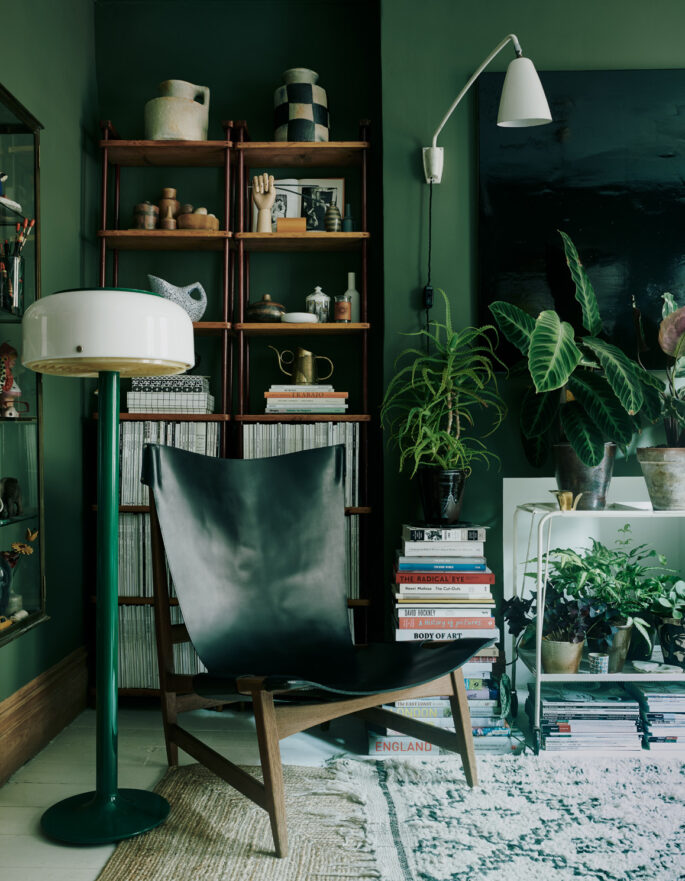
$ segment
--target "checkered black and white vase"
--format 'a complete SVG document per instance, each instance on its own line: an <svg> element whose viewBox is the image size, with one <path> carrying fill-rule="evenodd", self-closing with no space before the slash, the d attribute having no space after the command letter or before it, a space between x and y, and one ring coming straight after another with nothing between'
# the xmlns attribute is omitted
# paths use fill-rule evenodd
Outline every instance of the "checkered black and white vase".
<svg viewBox="0 0 685 881"><path fill-rule="evenodd" d="M284 72L283 77L284 84L275 90L274 99L275 141L329 141L329 116L326 92L323 88L317 85L318 73L305 68L294 68Z"/></svg>

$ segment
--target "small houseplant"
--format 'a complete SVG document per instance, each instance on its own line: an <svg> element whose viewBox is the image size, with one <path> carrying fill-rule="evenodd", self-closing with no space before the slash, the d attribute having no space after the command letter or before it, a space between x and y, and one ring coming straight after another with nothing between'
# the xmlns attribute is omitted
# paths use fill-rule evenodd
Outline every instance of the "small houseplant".
<svg viewBox="0 0 685 881"><path fill-rule="evenodd" d="M404 350L396 360L397 371L388 385L381 407L381 421L400 451L399 471L407 469L411 477L418 475L420 492L426 520L432 522L459 520L464 484L476 463L488 464L497 458L486 446L481 438L492 433L502 423L506 410L497 386L494 364L501 364L495 353L497 338L494 327L453 329L448 297L440 290L445 306L445 322L431 321L429 328L410 334L426 344L425 350L415 347ZM484 412L490 424L479 438L476 431L476 420Z"/></svg>
<svg viewBox="0 0 685 881"><path fill-rule="evenodd" d="M38 531L32 531L29 527L26 532L25 541L12 543L10 549L0 552L0 615L4 616L7 611L10 595L13 573L22 558L33 554L32 544L38 538Z"/></svg>
<svg viewBox="0 0 685 881"><path fill-rule="evenodd" d="M667 590L656 598L656 602L652 610L657 623L657 628L665 662L685 668L685 581L674 578L668 586Z"/></svg>
<svg viewBox="0 0 685 881"><path fill-rule="evenodd" d="M670 292L663 295L662 320L660 324L658 340L660 348L669 358L664 384L656 378L652 378L659 400L659 410L653 417L663 419L667 445L663 446L637 448L637 456L642 468L653 507L658 510L685 509L685 385L677 385L677 380L685 376L685 305L679 308ZM643 337L640 345L644 345Z"/></svg>
<svg viewBox="0 0 685 881"><path fill-rule="evenodd" d="M526 454L532 464L542 465L554 445L558 488L583 494L579 508L604 508L604 497L611 477L616 446L628 446L636 430L635 415L645 407L653 414L658 407L657 393L649 374L619 349L602 338L602 320L593 287L569 236L560 230L567 264L575 285L575 297L581 308L584 334L579 334L553 310L544 310L536 318L515 305L502 301L491 303L490 309L501 332L523 355L530 384L523 398L520 423Z"/></svg>

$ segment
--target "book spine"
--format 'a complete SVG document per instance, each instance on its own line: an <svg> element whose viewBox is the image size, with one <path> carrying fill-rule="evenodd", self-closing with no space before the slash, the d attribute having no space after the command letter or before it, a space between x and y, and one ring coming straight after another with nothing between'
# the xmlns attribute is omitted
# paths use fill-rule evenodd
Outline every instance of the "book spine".
<svg viewBox="0 0 685 881"><path fill-rule="evenodd" d="M345 399L349 397L349 392L321 391L299 391L277 392L270 391L264 393L264 397L268 399L300 399L304 398L321 399Z"/></svg>
<svg viewBox="0 0 685 881"><path fill-rule="evenodd" d="M458 630L421 630L397 629L395 632L397 641L444 641L464 639L499 639L499 630L495 628L491 629L476 629L464 631Z"/></svg>
<svg viewBox="0 0 685 881"><path fill-rule="evenodd" d="M478 630L481 628L495 628L495 619L492 617L485 618L481 617L401 617L399 620L399 628L410 630L435 629L445 629Z"/></svg>
<svg viewBox="0 0 685 881"><path fill-rule="evenodd" d="M485 571L474 573L467 573L453 572L449 573L413 571L403 571L395 570L395 582L405 587L428 584L443 585L463 585L468 586L479 585L489 585L494 584L495 578L493 573Z"/></svg>
<svg viewBox="0 0 685 881"><path fill-rule="evenodd" d="M434 542L418 542L403 541L402 546L403 553L407 556L421 558L427 557L432 559L435 555L436 551L445 556L468 557L482 557L484 553L484 542L461 541L443 542L437 549Z"/></svg>
<svg viewBox="0 0 685 881"><path fill-rule="evenodd" d="M468 618L474 618L480 621L487 619L492 622L494 627L494 620L490 615L491 610L489 607L483 608L476 605L451 606L445 603L445 605L432 608L426 606L420 607L409 606L397 607L397 614L398 618L433 618L442 617L450 619L458 619L465 620Z"/></svg>
<svg viewBox="0 0 685 881"><path fill-rule="evenodd" d="M400 735L396 736L384 736L371 734L369 737L369 753L373 755L394 754L424 754L440 755L441 751L438 747L432 744L419 740Z"/></svg>
<svg viewBox="0 0 685 881"><path fill-rule="evenodd" d="M429 528L404 525L402 529L402 539L409 542L432 543L474 541L484 542L486 538L486 529L479 527L472 528L466 527L443 527Z"/></svg>

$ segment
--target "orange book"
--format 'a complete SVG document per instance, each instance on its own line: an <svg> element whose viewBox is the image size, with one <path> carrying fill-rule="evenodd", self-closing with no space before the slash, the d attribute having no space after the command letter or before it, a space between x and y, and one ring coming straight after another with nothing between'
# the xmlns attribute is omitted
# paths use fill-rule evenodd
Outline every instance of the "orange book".
<svg viewBox="0 0 685 881"><path fill-rule="evenodd" d="M349 393L345 392L315 392L311 391L301 392L293 391L291 392L264 392L264 398L287 398L291 399L308 398L326 398L347 399Z"/></svg>

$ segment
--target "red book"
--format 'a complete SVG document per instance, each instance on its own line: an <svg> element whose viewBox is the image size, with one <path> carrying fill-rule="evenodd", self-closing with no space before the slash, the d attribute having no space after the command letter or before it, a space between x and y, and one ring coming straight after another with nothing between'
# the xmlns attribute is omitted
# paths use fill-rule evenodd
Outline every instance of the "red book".
<svg viewBox="0 0 685 881"><path fill-rule="evenodd" d="M473 629L488 628L496 626L494 617L408 617L410 618L401 617L398 621L398 625L400 629L418 629L418 630L439 628L450 629Z"/></svg>
<svg viewBox="0 0 685 881"><path fill-rule="evenodd" d="M395 582L406 584L494 584L495 576L491 571L481 572L433 572L403 571L399 572L395 569Z"/></svg>

